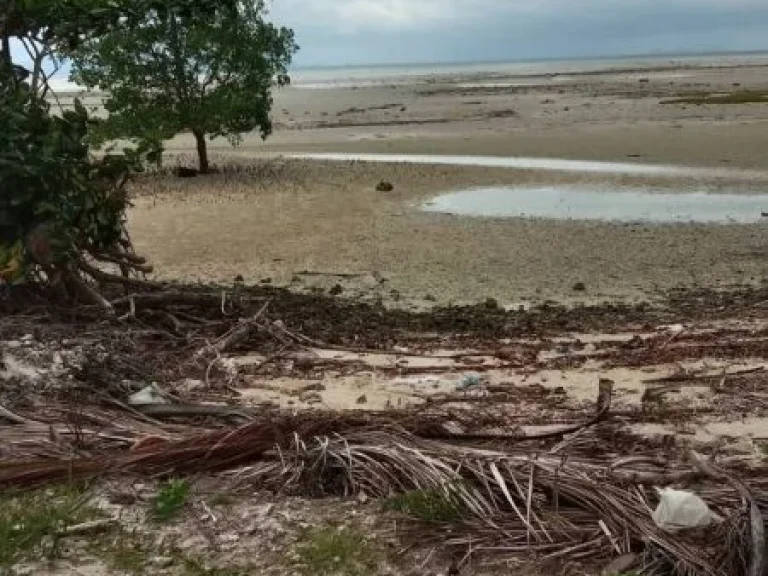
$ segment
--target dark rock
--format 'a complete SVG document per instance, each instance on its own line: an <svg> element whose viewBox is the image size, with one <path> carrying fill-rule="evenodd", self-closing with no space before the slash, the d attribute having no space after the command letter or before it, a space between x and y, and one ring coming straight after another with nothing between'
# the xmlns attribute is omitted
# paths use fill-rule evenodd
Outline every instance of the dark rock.
<svg viewBox="0 0 768 576"><path fill-rule="evenodd" d="M394 190L394 186L391 182L385 181L381 181L376 187L376 191L381 192L390 192Z"/></svg>
<svg viewBox="0 0 768 576"><path fill-rule="evenodd" d="M174 168L173 171L174 176L182 178L188 178L197 177L199 173L198 169L180 166Z"/></svg>
<svg viewBox="0 0 768 576"><path fill-rule="evenodd" d="M495 310L500 309L500 306L497 300L493 298L488 298L484 303L485 308L489 309L490 310Z"/></svg>
<svg viewBox="0 0 768 576"><path fill-rule="evenodd" d="M326 390L326 387L321 383L313 383L302 387L298 391L299 394L303 394L309 392L321 392Z"/></svg>
<svg viewBox="0 0 768 576"><path fill-rule="evenodd" d="M356 401L356 403L360 405L365 404L368 402L367 397L366 395L361 395Z"/></svg>
<svg viewBox="0 0 768 576"><path fill-rule="evenodd" d="M342 286L340 284L336 284L330 289L329 294L333 296L337 296L342 294L344 290Z"/></svg>
<svg viewBox="0 0 768 576"><path fill-rule="evenodd" d="M586 287L585 283L581 282L577 282L572 286L573 291L582 292L586 291Z"/></svg>
<svg viewBox="0 0 768 576"><path fill-rule="evenodd" d="M316 392L309 391L301 394L300 393L299 400L307 404L315 404L322 403L323 401L322 397Z"/></svg>

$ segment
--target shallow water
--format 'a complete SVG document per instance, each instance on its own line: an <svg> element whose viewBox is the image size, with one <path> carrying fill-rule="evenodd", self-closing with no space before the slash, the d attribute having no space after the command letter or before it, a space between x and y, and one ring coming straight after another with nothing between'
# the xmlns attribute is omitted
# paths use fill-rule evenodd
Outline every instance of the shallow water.
<svg viewBox="0 0 768 576"><path fill-rule="evenodd" d="M338 161L354 161L384 163L401 163L431 165L474 166L494 168L526 169L599 174L621 174L643 176L708 178L752 179L768 177L767 172L739 169L691 167L655 164L589 161L550 158L473 156L356 153L311 153L307 154L291 154L286 157L315 160Z"/></svg>
<svg viewBox="0 0 768 576"><path fill-rule="evenodd" d="M626 222L640 221L665 223L699 222L706 223L753 223L763 220L761 213L768 210L768 194L718 194L702 192L679 193L643 188L624 188L609 190L584 186L563 185L543 187L508 187L480 188L450 193L439 196L422 206L425 211L472 216L497 217L524 217L558 219L621 221Z"/></svg>

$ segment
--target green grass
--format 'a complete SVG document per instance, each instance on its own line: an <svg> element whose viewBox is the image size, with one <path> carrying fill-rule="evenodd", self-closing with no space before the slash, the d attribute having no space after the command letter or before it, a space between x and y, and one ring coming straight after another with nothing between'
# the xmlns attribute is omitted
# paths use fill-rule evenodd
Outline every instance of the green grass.
<svg viewBox="0 0 768 576"><path fill-rule="evenodd" d="M66 485L27 492L7 492L0 494L0 572L22 561L56 558L60 552L60 533L67 527L98 518L102 514L96 509L88 504L88 497L80 487Z"/></svg>
<svg viewBox="0 0 768 576"><path fill-rule="evenodd" d="M184 480L172 480L162 485L158 494L153 501L152 510L152 515L155 520L159 522L168 522L177 517L186 504L190 490L190 486L188 482Z"/></svg>
<svg viewBox="0 0 768 576"><path fill-rule="evenodd" d="M434 524L440 524L455 523L461 520L465 507L450 487L445 491L436 489L412 491L397 495L386 501L385 509L396 511L423 522Z"/></svg>
<svg viewBox="0 0 768 576"><path fill-rule="evenodd" d="M315 576L335 575L344 576L362 576L372 571L377 565L376 555L362 536L356 530L325 526L314 528L307 532L296 546L295 550L301 569L304 574Z"/></svg>
<svg viewBox="0 0 768 576"><path fill-rule="evenodd" d="M116 544L114 548L108 551L108 559L111 566L119 571L138 576L147 572L149 558L146 550L137 542L126 541L121 539Z"/></svg>
<svg viewBox="0 0 768 576"><path fill-rule="evenodd" d="M204 558L200 557L187 555L172 543L165 542L158 547L153 542L152 536L123 531L118 534L92 543L89 547L89 551L92 555L104 559L113 570L136 576L157 573L162 567L153 564L153 557L159 557L168 558L174 568L174 574L181 576L250 576L257 573L253 569L246 567L234 567L230 568L206 566Z"/></svg>
<svg viewBox="0 0 768 576"><path fill-rule="evenodd" d="M699 93L681 94L678 98L662 101L661 104L683 104L696 105L719 104L723 105L732 104L768 103L768 91L741 90L727 94L705 93Z"/></svg>

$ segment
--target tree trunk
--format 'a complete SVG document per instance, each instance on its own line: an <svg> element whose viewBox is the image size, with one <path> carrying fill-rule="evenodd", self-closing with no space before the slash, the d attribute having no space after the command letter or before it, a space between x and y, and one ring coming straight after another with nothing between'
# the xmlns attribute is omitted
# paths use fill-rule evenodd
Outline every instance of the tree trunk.
<svg viewBox="0 0 768 576"><path fill-rule="evenodd" d="M3 65L8 66L9 70L12 65L12 57L10 49L10 37L6 35L3 35L1 40L0 49L2 52L2 56L1 60Z"/></svg>
<svg viewBox="0 0 768 576"><path fill-rule="evenodd" d="M202 131L193 130L193 134L196 140L199 164L199 173L205 174L209 172L209 165L207 148L207 144L205 139L205 135Z"/></svg>

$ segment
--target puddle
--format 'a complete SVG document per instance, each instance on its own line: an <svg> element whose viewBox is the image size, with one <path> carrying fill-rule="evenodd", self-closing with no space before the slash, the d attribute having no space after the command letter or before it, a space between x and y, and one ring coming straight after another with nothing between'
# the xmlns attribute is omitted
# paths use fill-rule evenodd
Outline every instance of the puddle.
<svg viewBox="0 0 768 576"><path fill-rule="evenodd" d="M289 154L284 157L301 159L335 161L354 161L384 163L402 163L430 165L472 166L517 169L531 169L545 171L556 171L601 174L619 174L649 176L714 178L751 179L765 178L768 174L764 171L722 168L706 168L653 164L587 161L550 158L475 156L464 156L356 153L311 153L307 154Z"/></svg>
<svg viewBox="0 0 768 576"><path fill-rule="evenodd" d="M480 188L441 195L422 206L425 211L461 215L491 217L517 217L634 222L639 221L665 223L699 222L706 223L755 223L764 219L761 214L768 209L768 194L747 195L698 192L690 193L671 193L658 190L641 188L622 188L618 191L582 186L549 186L541 187Z"/></svg>

